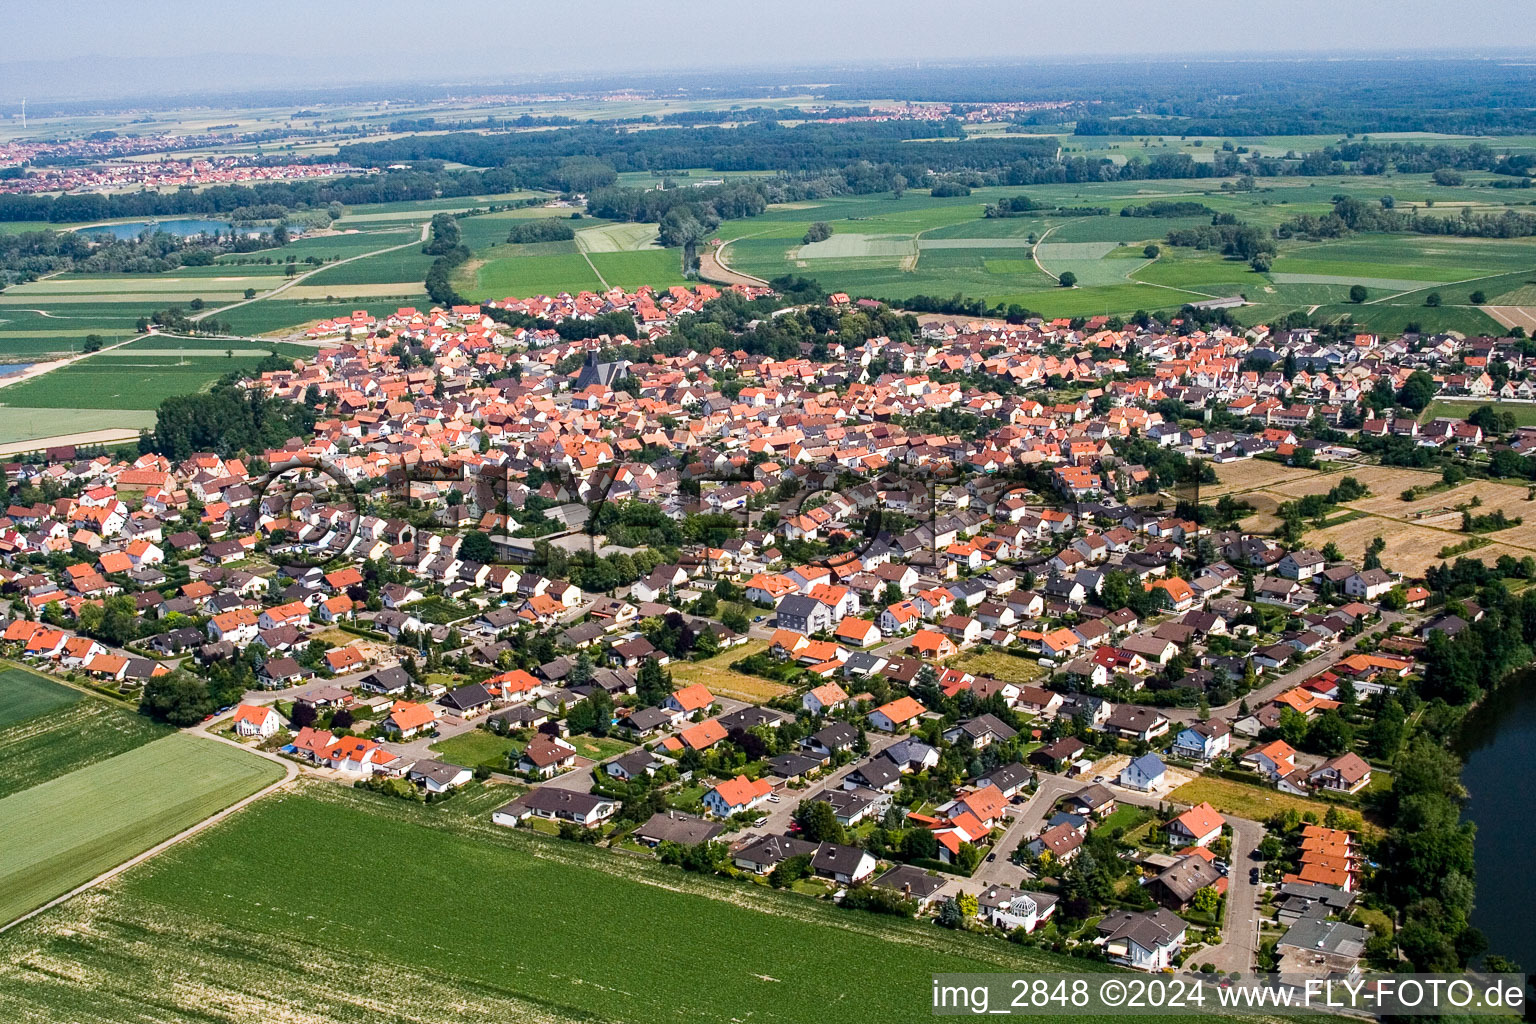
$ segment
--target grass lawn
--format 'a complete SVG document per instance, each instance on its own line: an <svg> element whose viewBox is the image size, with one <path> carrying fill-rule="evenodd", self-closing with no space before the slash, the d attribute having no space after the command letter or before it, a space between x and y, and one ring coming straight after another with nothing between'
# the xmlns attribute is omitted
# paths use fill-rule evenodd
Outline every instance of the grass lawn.
<svg viewBox="0 0 1536 1024"><path fill-rule="evenodd" d="M472 767L485 764L502 771L508 770L507 754L521 752L526 743L509 737L498 736L485 729L476 728L453 737L441 740L431 745L431 749L447 762Z"/></svg>
<svg viewBox="0 0 1536 1024"><path fill-rule="evenodd" d="M420 808L343 788L307 783L298 792L275 795L117 880L100 892L51 910L0 939L0 999L16 1019L206 1021L210 1019L404 1022L681 1020L803 1022L809 1005L823 1024L927 1019L932 972L1083 970L1083 962L919 923L849 912L813 900L673 869L456 815L453 804ZM327 899L316 878L347 879L347 900ZM432 891L432 912L397 898L402 889ZM443 886L442 877L475 877L471 886ZM315 843L315 836L346 836L348 841ZM389 850L388 870L378 870L380 850ZM665 942L657 942L657 922L668 922ZM608 941L591 944L595 925Z"/></svg>
<svg viewBox="0 0 1536 1024"><path fill-rule="evenodd" d="M281 777L278 765L224 744L178 733L60 776L0 800L0 820L7 822L0 834L0 920L7 921L140 852Z"/></svg>
<svg viewBox="0 0 1536 1024"><path fill-rule="evenodd" d="M730 670L732 663L768 649L768 640L753 639L743 644L699 662L675 663L669 666L674 682L679 687L701 683L714 694L757 703L764 703L778 696L792 692L792 687L766 679Z"/></svg>
<svg viewBox="0 0 1536 1024"><path fill-rule="evenodd" d="M21 669L8 668L0 672L0 729L79 701L83 695L78 691L40 675Z"/></svg>
<svg viewBox="0 0 1536 1024"><path fill-rule="evenodd" d="M1007 682L1018 684L1030 684L1048 674L1047 670L1032 659L1018 657L990 647L978 647L961 653L947 661L946 666L980 676L988 676Z"/></svg>
<svg viewBox="0 0 1536 1024"><path fill-rule="evenodd" d="M1175 789L1167 796L1170 801L1193 805L1203 802L1210 802L1218 811L1261 822L1279 812L1291 809L1303 814L1311 810L1321 820L1331 806L1324 802L1282 793L1271 788L1239 782L1235 780L1206 776L1202 776Z"/></svg>
<svg viewBox="0 0 1536 1024"><path fill-rule="evenodd" d="M1536 403L1499 402L1487 400L1440 400L1436 399L1429 404L1420 418L1421 422L1429 422L1440 417L1451 417L1463 419L1483 406L1489 406L1501 414L1507 413L1513 416L1517 425L1524 426L1536 424Z"/></svg>
<svg viewBox="0 0 1536 1024"><path fill-rule="evenodd" d="M574 746L580 756L600 761L615 756L633 748L634 744L612 737L595 737L587 735L577 735L569 738L569 742Z"/></svg>
<svg viewBox="0 0 1536 1024"><path fill-rule="evenodd" d="M1129 804L1123 804L1102 821L1098 827L1106 830L1118 827L1129 831L1138 826L1151 813L1144 808Z"/></svg>

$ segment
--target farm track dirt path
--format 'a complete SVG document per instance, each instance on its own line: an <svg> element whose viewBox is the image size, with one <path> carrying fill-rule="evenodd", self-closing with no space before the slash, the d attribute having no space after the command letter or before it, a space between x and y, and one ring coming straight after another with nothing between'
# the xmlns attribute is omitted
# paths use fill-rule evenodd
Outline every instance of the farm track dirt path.
<svg viewBox="0 0 1536 1024"><path fill-rule="evenodd" d="M213 309L206 309L189 319L198 320L241 307L275 297L316 274L356 261L411 247L426 242L430 228L430 222L422 225L419 240L413 241L370 251L318 266L311 270L288 279L276 287L253 297Z"/></svg>
<svg viewBox="0 0 1536 1024"><path fill-rule="evenodd" d="M700 256L699 274L702 279L715 283L729 286L739 284L748 286L767 287L769 282L761 278L731 269L723 260L724 252L737 238L724 243L715 250L703 252Z"/></svg>

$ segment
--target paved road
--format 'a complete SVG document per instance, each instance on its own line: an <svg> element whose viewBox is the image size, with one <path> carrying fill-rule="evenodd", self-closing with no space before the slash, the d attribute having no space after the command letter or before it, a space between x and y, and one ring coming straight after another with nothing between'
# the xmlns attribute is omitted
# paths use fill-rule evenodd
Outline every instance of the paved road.
<svg viewBox="0 0 1536 1024"><path fill-rule="evenodd" d="M1256 710L1279 694L1321 673L1343 658L1355 651L1359 641L1368 632L1375 632L1407 618L1404 613L1383 611L1378 625L1355 637L1349 637L1331 649L1267 682L1237 701L1211 709L1212 717L1219 717L1232 721L1236 720L1240 706L1245 701L1251 710ZM1158 709L1172 721L1187 723L1199 719L1198 708L1170 708Z"/></svg>
<svg viewBox="0 0 1536 1024"><path fill-rule="evenodd" d="M813 784L803 789L786 788L778 794L779 802L766 804L762 812L769 820L762 826L750 829L742 835L775 835L787 833L796 807L800 803L826 791L841 789L844 778L867 759L866 756L835 770ZM868 737L870 746L869 757L873 757L894 743L899 737L870 730Z"/></svg>
<svg viewBox="0 0 1536 1024"><path fill-rule="evenodd" d="M1199 963L1212 962L1222 971L1249 970L1255 961L1258 934L1257 889L1249 883L1250 855L1265 835L1260 823L1227 815L1226 820L1233 828L1233 848L1222 943L1196 954ZM962 891L977 892L993 884L1016 886L1030 873L1007 861L1021 844L1038 835L1058 801L1089 784L1086 779L1039 773L1036 792L1016 811L1013 823L996 845L998 859L981 864L972 878L948 880L940 893L948 897ZM1129 790L1112 783L1105 783L1120 802L1145 807L1156 807L1167 802L1165 797Z"/></svg>
<svg viewBox="0 0 1536 1024"><path fill-rule="evenodd" d="M1266 834L1263 826L1254 821L1226 816L1233 831L1226 911L1221 943L1195 954L1199 963L1211 962L1221 971L1247 971L1255 965L1258 942L1258 905L1260 889L1249 881L1249 871L1255 863L1250 856Z"/></svg>

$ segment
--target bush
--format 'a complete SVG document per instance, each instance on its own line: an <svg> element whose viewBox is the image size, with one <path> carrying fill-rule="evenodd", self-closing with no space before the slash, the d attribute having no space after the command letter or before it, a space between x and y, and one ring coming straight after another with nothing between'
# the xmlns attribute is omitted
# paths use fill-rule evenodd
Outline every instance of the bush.
<svg viewBox="0 0 1536 1024"><path fill-rule="evenodd" d="M826 240L832 236L833 231L830 225L825 222L818 221L810 225L802 239L802 243L807 245Z"/></svg>

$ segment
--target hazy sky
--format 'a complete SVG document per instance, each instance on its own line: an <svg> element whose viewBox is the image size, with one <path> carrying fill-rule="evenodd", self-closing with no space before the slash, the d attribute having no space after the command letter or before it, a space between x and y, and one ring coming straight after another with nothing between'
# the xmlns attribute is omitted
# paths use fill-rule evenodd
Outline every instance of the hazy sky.
<svg viewBox="0 0 1536 1024"><path fill-rule="evenodd" d="M1455 3L1425 0L1076 0L780 0L770 3L729 0L301 0L8 0L3 22L8 45L0 60L0 105L18 88L38 97L173 92L195 86L221 92L256 87L410 79L440 81L514 79L547 74L607 74L632 69L704 70L710 68L956 58L1134 57L1168 52L1196 58L1247 54L1374 53L1409 50L1536 50L1536 1L1481 0L1458 17Z"/></svg>

